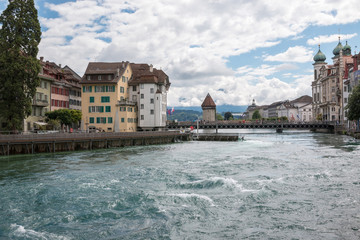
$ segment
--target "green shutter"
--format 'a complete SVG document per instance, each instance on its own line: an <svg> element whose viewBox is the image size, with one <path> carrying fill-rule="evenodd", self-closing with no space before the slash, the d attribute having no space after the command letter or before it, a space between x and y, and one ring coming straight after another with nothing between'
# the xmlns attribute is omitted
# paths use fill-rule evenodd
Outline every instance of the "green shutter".
<svg viewBox="0 0 360 240"><path fill-rule="evenodd" d="M104 106L101 106L101 112L104 112Z"/></svg>
<svg viewBox="0 0 360 240"><path fill-rule="evenodd" d="M90 117L90 123L94 123L94 118L92 117Z"/></svg>
<svg viewBox="0 0 360 240"><path fill-rule="evenodd" d="M83 92L87 91L86 90L86 87L84 85L83 87Z"/></svg>
<svg viewBox="0 0 360 240"><path fill-rule="evenodd" d="M89 92L92 92L92 86L89 86Z"/></svg>
<svg viewBox="0 0 360 240"><path fill-rule="evenodd" d="M91 107L89 105L89 113L91 113Z"/></svg>
<svg viewBox="0 0 360 240"><path fill-rule="evenodd" d="M111 112L111 106L106 106L105 109L106 112Z"/></svg>
<svg viewBox="0 0 360 240"><path fill-rule="evenodd" d="M112 122L112 117L108 117L108 123L111 124Z"/></svg>

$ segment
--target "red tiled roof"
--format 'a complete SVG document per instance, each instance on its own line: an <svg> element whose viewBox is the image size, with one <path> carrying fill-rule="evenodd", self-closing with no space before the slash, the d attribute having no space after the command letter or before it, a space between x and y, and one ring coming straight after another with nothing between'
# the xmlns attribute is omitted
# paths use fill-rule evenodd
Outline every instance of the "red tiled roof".
<svg viewBox="0 0 360 240"><path fill-rule="evenodd" d="M82 79L80 83L115 83L119 81L120 80L120 76L122 76L129 62L123 62L91 62L89 63ZM102 80L87 80L86 76L89 75L98 75L100 74L113 74L114 78L110 80L106 79ZM119 76L117 76L117 72L119 69Z"/></svg>
<svg viewBox="0 0 360 240"><path fill-rule="evenodd" d="M201 106L203 108L216 108L216 104L215 103L211 97L209 93L208 93Z"/></svg>
<svg viewBox="0 0 360 240"><path fill-rule="evenodd" d="M133 75L131 79L128 83L131 86L137 85L141 83L149 83L164 84L168 89L170 85L169 78L163 71L152 67L147 64L140 64L130 63Z"/></svg>

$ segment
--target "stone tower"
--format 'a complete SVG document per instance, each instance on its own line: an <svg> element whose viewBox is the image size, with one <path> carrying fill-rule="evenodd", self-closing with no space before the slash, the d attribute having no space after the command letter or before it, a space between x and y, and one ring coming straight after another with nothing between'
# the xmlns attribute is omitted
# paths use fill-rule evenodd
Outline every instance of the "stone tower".
<svg viewBox="0 0 360 240"><path fill-rule="evenodd" d="M203 111L203 120L206 121L215 121L216 117L216 105L211 97L209 93L208 93L206 97L201 106Z"/></svg>

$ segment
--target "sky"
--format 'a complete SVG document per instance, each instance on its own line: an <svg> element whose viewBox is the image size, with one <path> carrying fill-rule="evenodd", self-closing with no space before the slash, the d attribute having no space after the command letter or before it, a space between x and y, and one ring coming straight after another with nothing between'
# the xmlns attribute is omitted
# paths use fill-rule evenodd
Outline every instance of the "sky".
<svg viewBox="0 0 360 240"><path fill-rule="evenodd" d="M169 76L171 84L168 94L168 106L199 106L209 92L216 104L249 105L253 98L259 106L282 100L292 100L303 95L311 95L311 83L313 79L313 57L319 49L326 55L326 62L332 64L333 50L340 40L344 46L347 40L353 52L360 52L360 13L360 5L358 0L292 0L290 5L288 0L151 0L72 0L35 0L42 31L42 39L40 43L38 56L63 66L67 65L82 77L89 62L117 62L124 61L153 64L155 68L161 69ZM0 0L0 14L6 7L9 0Z"/></svg>

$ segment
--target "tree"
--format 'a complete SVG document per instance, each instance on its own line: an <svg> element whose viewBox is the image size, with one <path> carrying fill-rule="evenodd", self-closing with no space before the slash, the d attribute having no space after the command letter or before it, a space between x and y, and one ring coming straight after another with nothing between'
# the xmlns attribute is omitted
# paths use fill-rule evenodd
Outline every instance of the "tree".
<svg viewBox="0 0 360 240"><path fill-rule="evenodd" d="M41 39L41 30L37 15L37 11L32 0L11 0L6 8L0 16L0 23L1 27L0 32L0 93L1 99L0 104L1 114L4 120L7 124L6 128L13 131L22 129L24 119L31 114L32 106L32 100L36 93L36 88L40 85L40 80L38 76L40 69L40 64L37 58L38 50L38 45Z"/></svg>
<svg viewBox="0 0 360 240"><path fill-rule="evenodd" d="M224 116L224 120L229 120L233 119L233 116L231 112L225 112Z"/></svg>
<svg viewBox="0 0 360 240"><path fill-rule="evenodd" d="M47 121L52 120L56 120L60 121L61 125L65 125L68 126L72 124L73 123L78 123L81 119L81 117L82 115L80 110L61 109L57 109L59 110L56 110L49 112L46 113Z"/></svg>
<svg viewBox="0 0 360 240"><path fill-rule="evenodd" d="M253 121L254 120L257 119L261 119L261 114L260 116L259 110L255 110L255 111L252 116Z"/></svg>
<svg viewBox="0 0 360 240"><path fill-rule="evenodd" d="M345 109L347 110L347 118L350 120L359 120L360 118L360 85L357 85L352 91L350 96L348 100L348 103Z"/></svg>
<svg viewBox="0 0 360 240"><path fill-rule="evenodd" d="M221 114L220 113L216 113L216 120L220 120L219 121L223 120L223 118Z"/></svg>

